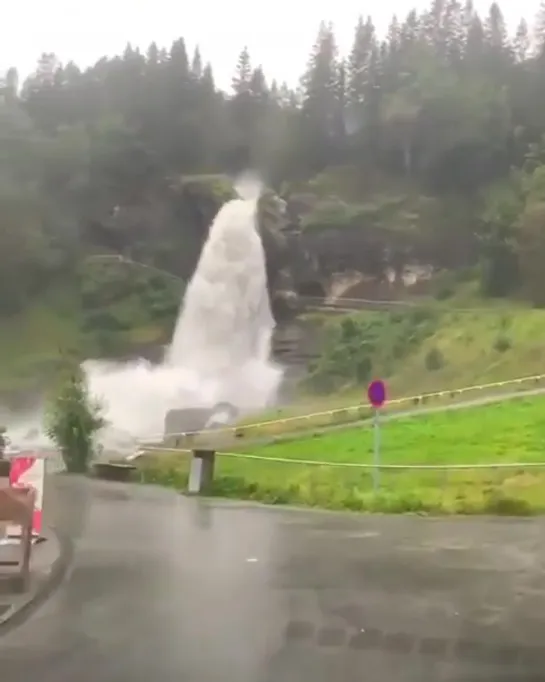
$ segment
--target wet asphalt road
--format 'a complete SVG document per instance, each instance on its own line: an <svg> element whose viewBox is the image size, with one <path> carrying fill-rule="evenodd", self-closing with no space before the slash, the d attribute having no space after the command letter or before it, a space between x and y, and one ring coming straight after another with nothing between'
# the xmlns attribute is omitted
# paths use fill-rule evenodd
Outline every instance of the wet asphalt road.
<svg viewBox="0 0 545 682"><path fill-rule="evenodd" d="M293 511L187 498L159 489L55 477L48 482L46 502L50 519L74 541L75 561L60 589L24 624L0 638L0 679L4 682L190 682L506 682L542 682L545 661L545 520L428 519L416 517L356 517L308 511Z"/></svg>

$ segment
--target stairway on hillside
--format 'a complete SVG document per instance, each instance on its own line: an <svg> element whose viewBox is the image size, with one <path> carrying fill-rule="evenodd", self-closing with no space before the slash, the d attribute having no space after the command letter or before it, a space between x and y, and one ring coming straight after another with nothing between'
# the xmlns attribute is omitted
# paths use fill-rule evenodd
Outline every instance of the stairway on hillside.
<svg viewBox="0 0 545 682"><path fill-rule="evenodd" d="M290 401L296 393L298 384L307 376L310 363L319 356L320 336L312 323L305 321L297 320L277 327L273 336L272 345L272 352L274 360L284 367L285 374L280 396L280 402Z"/></svg>
<svg viewBox="0 0 545 682"><path fill-rule="evenodd" d="M296 365L306 365L318 356L320 351L320 338L315 325L307 321L297 320L292 322L280 325L275 330L272 341L272 351L274 359L283 364Z"/></svg>

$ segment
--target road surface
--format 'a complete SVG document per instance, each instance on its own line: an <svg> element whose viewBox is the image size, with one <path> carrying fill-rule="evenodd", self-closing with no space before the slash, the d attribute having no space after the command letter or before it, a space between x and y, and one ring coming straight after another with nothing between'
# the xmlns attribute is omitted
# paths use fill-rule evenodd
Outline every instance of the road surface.
<svg viewBox="0 0 545 682"><path fill-rule="evenodd" d="M212 500L190 499L153 487L131 486L57 476L48 482L47 501L50 519L74 541L75 561L63 584L30 619L0 639L0 673L2 682L153 682L490 682L539 682L545 665L545 520L431 519L412 517L357 516L261 507Z"/></svg>

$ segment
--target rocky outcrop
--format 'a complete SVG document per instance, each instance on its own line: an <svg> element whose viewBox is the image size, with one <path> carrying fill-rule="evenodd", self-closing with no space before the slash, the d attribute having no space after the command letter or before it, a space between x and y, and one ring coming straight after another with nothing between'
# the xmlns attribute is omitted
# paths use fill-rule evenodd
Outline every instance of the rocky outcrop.
<svg viewBox="0 0 545 682"><path fill-rule="evenodd" d="M310 251L303 246L299 207L269 192L264 194L261 202L260 225L267 261L268 278L272 304L276 319L287 319L301 310L301 299L307 296L323 296L324 292L321 286L317 262Z"/></svg>
<svg viewBox="0 0 545 682"><path fill-rule="evenodd" d="M193 176L171 179L138 205L115 206L99 219L89 224L88 237L103 250L120 254L135 261L152 264L185 280L191 277L208 234L209 227L222 204L236 196L232 183L226 176ZM317 263L303 244L297 203L286 202L270 190L265 190L259 202L259 226L266 255L267 273L273 311L277 319L284 319L298 312L300 295L321 295L317 272Z"/></svg>

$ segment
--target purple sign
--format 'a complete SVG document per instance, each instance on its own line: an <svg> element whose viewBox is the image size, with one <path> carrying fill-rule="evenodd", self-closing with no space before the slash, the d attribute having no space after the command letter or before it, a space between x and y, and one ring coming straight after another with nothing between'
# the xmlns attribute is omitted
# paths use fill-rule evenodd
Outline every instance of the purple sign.
<svg viewBox="0 0 545 682"><path fill-rule="evenodd" d="M369 403L375 408L379 408L383 406L386 400L386 386L382 380L373 380L369 385L367 391L367 395Z"/></svg>

